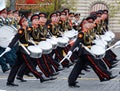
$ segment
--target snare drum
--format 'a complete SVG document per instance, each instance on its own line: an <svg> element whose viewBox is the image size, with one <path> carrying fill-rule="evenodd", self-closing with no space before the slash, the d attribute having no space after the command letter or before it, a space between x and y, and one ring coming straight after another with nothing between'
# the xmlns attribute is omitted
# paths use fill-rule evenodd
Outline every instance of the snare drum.
<svg viewBox="0 0 120 91"><path fill-rule="evenodd" d="M48 39L46 40L52 44L52 48L55 49L57 48L57 40L50 38L52 39Z"/></svg>
<svg viewBox="0 0 120 91"><path fill-rule="evenodd" d="M102 47L105 48L107 47L107 42L103 40L99 39L95 39L93 42L97 45Z"/></svg>
<svg viewBox="0 0 120 91"><path fill-rule="evenodd" d="M106 41L107 42L109 43L113 40L109 37L111 36L101 35L101 39Z"/></svg>
<svg viewBox="0 0 120 91"><path fill-rule="evenodd" d="M68 45L69 40L63 37L58 37L57 40L58 46L61 47L66 47L67 43Z"/></svg>
<svg viewBox="0 0 120 91"><path fill-rule="evenodd" d="M41 50L42 48L43 54L48 54L52 52L52 44L50 42L46 41L41 41L41 43L40 41L38 45Z"/></svg>
<svg viewBox="0 0 120 91"><path fill-rule="evenodd" d="M10 26L5 25L1 27L0 28L0 35L1 33L0 38L0 46L4 48L6 48L9 44L13 38L14 36L17 32L15 29Z"/></svg>
<svg viewBox="0 0 120 91"><path fill-rule="evenodd" d="M30 57L35 58L40 58L42 54L42 49L41 49L37 46L29 46L27 47L30 52Z"/></svg>
<svg viewBox="0 0 120 91"><path fill-rule="evenodd" d="M93 45L90 50L91 53L94 54L95 58L98 59L104 58L105 54L105 49L103 47L95 45Z"/></svg>
<svg viewBox="0 0 120 91"><path fill-rule="evenodd" d="M69 38L70 40L76 37L78 33L76 31L70 30L72 31L66 31L64 34L64 36Z"/></svg>

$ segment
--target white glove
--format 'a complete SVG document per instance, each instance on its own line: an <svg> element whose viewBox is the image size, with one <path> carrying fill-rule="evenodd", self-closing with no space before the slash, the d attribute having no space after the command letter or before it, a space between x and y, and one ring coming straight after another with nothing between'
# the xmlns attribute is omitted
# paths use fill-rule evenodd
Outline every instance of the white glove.
<svg viewBox="0 0 120 91"><path fill-rule="evenodd" d="M9 52L11 49L12 48L8 47L5 49L5 52Z"/></svg>
<svg viewBox="0 0 120 91"><path fill-rule="evenodd" d="M9 47L8 46L2 54L0 54L0 58L1 57L6 53L10 51L12 49Z"/></svg>
<svg viewBox="0 0 120 91"><path fill-rule="evenodd" d="M120 41L117 41L115 44L115 46L120 46Z"/></svg>
<svg viewBox="0 0 120 91"><path fill-rule="evenodd" d="M72 51L68 51L67 55L66 56L67 59L71 59L70 58L72 54Z"/></svg>

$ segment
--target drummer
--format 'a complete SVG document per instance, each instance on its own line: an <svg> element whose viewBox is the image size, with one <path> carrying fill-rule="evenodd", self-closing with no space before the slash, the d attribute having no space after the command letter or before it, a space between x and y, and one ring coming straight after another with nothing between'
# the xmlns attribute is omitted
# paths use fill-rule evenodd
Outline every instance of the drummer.
<svg viewBox="0 0 120 91"><path fill-rule="evenodd" d="M75 13L74 16L75 18L73 24L73 28L76 30L80 30L80 13Z"/></svg>
<svg viewBox="0 0 120 91"><path fill-rule="evenodd" d="M0 26L6 25L6 21L5 20L7 17L7 10L5 8L1 10L0 13Z"/></svg>
<svg viewBox="0 0 120 91"><path fill-rule="evenodd" d="M13 52L13 48L11 51L7 53L2 57L0 58L1 62L1 66L4 73L5 72L9 70L9 68L12 67L15 61L16 57L15 52ZM9 24L9 20L7 23L7 11L4 7L4 9L0 11L0 25L4 26L5 25L9 26L6 24ZM0 46L0 51L1 53L6 49ZM8 68L7 63L11 66L9 67ZM4 36L4 35L3 34L3 36Z"/></svg>
<svg viewBox="0 0 120 91"><path fill-rule="evenodd" d="M28 24L27 19L24 17L23 16L20 20L19 25L20 23L21 27L18 31L18 32L15 36L12 41L6 49L6 51L10 51L13 46L18 42L18 39L21 43L19 44L22 46L18 46L19 48L17 52L17 58L14 65L11 70L7 80L7 84L5 85L10 86L18 86L18 85L14 83L14 80L17 73L19 69L22 64L26 64L29 69L34 75L36 78L40 79L40 82L42 82L50 80L49 78L43 78L42 73L37 71L34 67L32 63L31 62L29 54L28 54L29 52L25 50L28 45L30 44L29 41L28 41L30 37L29 34L31 31L31 29L26 27L28 26Z"/></svg>
<svg viewBox="0 0 120 91"><path fill-rule="evenodd" d="M36 44L40 42L41 41L46 41L46 38L50 36L46 34L48 34L46 23L47 19L47 14L45 13L39 13L39 15L36 14L31 17L33 31L31 32L31 36L33 39L33 40ZM51 61L54 61L52 59L50 60L49 58L53 58L48 54L49 55L45 54L42 54L42 56L39 61L40 62L37 62L39 65L37 66L41 66L40 65L39 63L41 63L41 65L43 69L42 70L46 76L46 77L50 77L54 74L58 75L54 72L54 70L52 66ZM52 79L57 79L53 77L52 77ZM35 20L38 20L38 22L36 21L35 23ZM37 36L35 35L37 32ZM47 61L48 60L50 61Z"/></svg>
<svg viewBox="0 0 120 91"><path fill-rule="evenodd" d="M105 57L103 59L107 65L110 69L116 66L117 65L113 65L118 62L116 61L112 61L115 60L116 60L116 55L110 50L109 49L106 53ZM98 11L97 14L97 19L95 21L96 25L95 30L98 30L96 31L98 32L95 31L97 35L98 34L102 34L100 33L104 34L104 32L99 33L101 32L99 31L105 31L100 29L103 29L104 25L100 23L103 23L99 21L101 21L101 19L104 23L104 14L103 16L102 12ZM103 18L103 19L102 20L102 18ZM112 55L112 56L111 57L111 55Z"/></svg>
<svg viewBox="0 0 120 91"><path fill-rule="evenodd" d="M39 12L40 20L39 18L40 31L41 31L40 34L41 34L40 38L43 39L43 37L45 41L46 39L51 37L52 36L50 31L47 30L47 25L46 24L48 15L46 13L42 12L40 14ZM51 65L55 68L56 72L59 68L59 64L54 60L52 56L53 56L52 52L43 56L46 56L46 59L50 61L48 62L49 66ZM55 75L59 74L53 71L52 74L48 74L50 75L52 75L50 76L57 74ZM43 61L41 57L40 62L42 60L44 63L45 61L44 59ZM45 70L46 70L46 69L44 66ZM42 41L43 41L43 40L42 39ZM49 57L49 58L48 59L48 57ZM50 63L49 64L49 62L50 62ZM44 70L44 72L45 72L45 71Z"/></svg>
<svg viewBox="0 0 120 91"><path fill-rule="evenodd" d="M0 57L0 64L3 72L5 72L9 70L8 66L7 66L6 62L3 61L5 61L3 57ZM4 17L4 12L6 12L4 8L3 10L0 11L0 27L3 26L5 21L3 20L5 20ZM3 51L3 48L1 46L0 48L0 53L4 52Z"/></svg>
<svg viewBox="0 0 120 91"><path fill-rule="evenodd" d="M44 35L43 38L41 34L42 34L42 33L39 26L39 15L38 14L34 14L33 16L32 14L31 20L30 18L32 25L31 29L30 27L31 31L30 36L31 36L33 40L36 45L42 40L40 39L44 40L42 39L46 40L45 39ZM48 67L50 67L50 66L49 64L48 66L48 61L46 60L42 57L40 59L32 58L31 57L32 62L32 64L33 62L35 69L38 64L38 66L42 72L43 72L46 77L50 77L50 78L50 80L53 80L57 78L51 77L50 76L51 74L49 71L50 69L51 72L51 69L49 68L49 70L48 70L47 66ZM23 78L24 73L24 69L27 71L25 72L28 73L29 73L29 70L28 69L25 69L25 66L24 65L19 73L18 72L18 77ZM43 25L43 20L42 23Z"/></svg>
<svg viewBox="0 0 120 91"><path fill-rule="evenodd" d="M87 30L91 29L90 23L88 26L88 24L90 22L88 22L85 24L84 24L81 32L79 32L78 37L75 43L71 49L68 53L67 56L68 54L68 58L70 57L75 47L76 48L79 44L81 41L80 47L79 45L80 49L81 54L78 56L80 56L79 59L81 59L77 61L72 71L69 76L68 81L68 85L71 87L80 87L76 84L76 80L79 74L79 71L80 73L86 63L87 61L89 64L93 69L98 76L101 82L102 81L106 81L114 78L117 76L112 76L110 72L106 70L102 67L101 67L93 56L91 56L91 54L86 51L84 47L83 46L82 48L82 44L84 44L89 40L85 40L88 39L85 37L88 37L84 34L88 31Z"/></svg>
<svg viewBox="0 0 120 91"><path fill-rule="evenodd" d="M57 13L55 12L50 15L51 22L52 23L48 24L48 31L50 31L54 37L62 37L62 32L60 31L60 27L58 23L61 23L61 21L58 22L58 18L60 17L57 17ZM63 52L65 53L64 48L62 48L58 46L57 49L54 50L55 54L56 54L55 59L55 61L56 59L59 63L61 59L62 60L63 57L64 59ZM61 64L65 67L69 67L71 64L70 65L68 60L65 61Z"/></svg>
<svg viewBox="0 0 120 91"><path fill-rule="evenodd" d="M13 13L13 19L14 17L13 22L13 26L18 29L19 28L21 27L18 25L20 18L19 11L18 10L14 10Z"/></svg>

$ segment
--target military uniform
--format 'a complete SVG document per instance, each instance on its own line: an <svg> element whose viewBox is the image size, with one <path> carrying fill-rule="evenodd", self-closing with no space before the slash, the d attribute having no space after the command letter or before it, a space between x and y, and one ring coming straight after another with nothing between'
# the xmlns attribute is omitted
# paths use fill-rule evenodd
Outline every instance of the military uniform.
<svg viewBox="0 0 120 91"><path fill-rule="evenodd" d="M40 82L46 81L50 79L45 79L42 77L42 73L38 72L34 67L31 61L30 57L24 49L23 47L19 46L19 48L17 52L17 58L14 65L11 70L7 80L7 86L19 86L15 84L14 85L14 80L17 73L21 65L24 63L26 64L30 71L31 72L33 73L36 78L40 79ZM9 45L8 48L12 48L18 40L21 42L24 47L26 47L31 43L28 42L29 38L29 31L30 33L29 29L25 29L21 28L22 29L19 29L17 34L15 36L12 41ZM27 21L24 16L23 18L22 16L20 23L21 21L21 25L23 22L27 22Z"/></svg>

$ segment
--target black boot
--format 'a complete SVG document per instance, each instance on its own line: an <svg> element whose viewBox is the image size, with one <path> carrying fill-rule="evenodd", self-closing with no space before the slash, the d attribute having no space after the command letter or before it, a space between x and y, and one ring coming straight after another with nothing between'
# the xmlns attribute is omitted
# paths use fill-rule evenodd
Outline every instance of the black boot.
<svg viewBox="0 0 120 91"><path fill-rule="evenodd" d="M15 82L7 82L6 85L9 86L18 86L20 85L13 83Z"/></svg>
<svg viewBox="0 0 120 91"><path fill-rule="evenodd" d="M20 80L22 82L27 82L27 80L25 80L21 77L17 76L16 79Z"/></svg>
<svg viewBox="0 0 120 91"><path fill-rule="evenodd" d="M71 87L79 88L80 86L75 83L77 82L73 83L70 83L68 84L70 88Z"/></svg>
<svg viewBox="0 0 120 91"><path fill-rule="evenodd" d="M40 81L41 83L47 81L51 80L55 80L57 78L51 77L47 77L49 78L45 77L47 78L41 76L40 79Z"/></svg>

